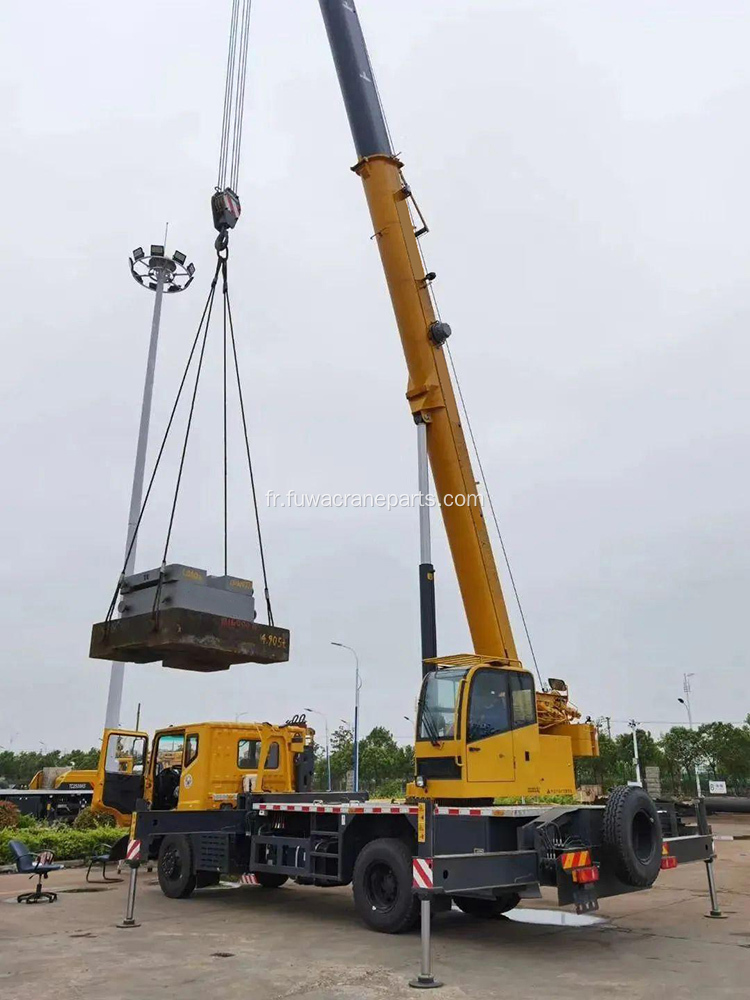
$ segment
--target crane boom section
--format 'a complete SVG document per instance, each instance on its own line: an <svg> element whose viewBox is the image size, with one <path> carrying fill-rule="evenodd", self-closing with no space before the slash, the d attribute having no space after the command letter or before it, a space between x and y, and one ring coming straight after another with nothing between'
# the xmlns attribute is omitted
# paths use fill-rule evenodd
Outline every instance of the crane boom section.
<svg viewBox="0 0 750 1000"><path fill-rule="evenodd" d="M426 423L428 455L475 652L512 661L509 666L520 667L506 607L473 472L443 347L434 330L439 330L409 206L410 191L403 178L401 161L393 154L359 20L352 0L319 0L322 11L359 160L354 170L362 179L407 364L409 376L407 395L414 418Z"/></svg>

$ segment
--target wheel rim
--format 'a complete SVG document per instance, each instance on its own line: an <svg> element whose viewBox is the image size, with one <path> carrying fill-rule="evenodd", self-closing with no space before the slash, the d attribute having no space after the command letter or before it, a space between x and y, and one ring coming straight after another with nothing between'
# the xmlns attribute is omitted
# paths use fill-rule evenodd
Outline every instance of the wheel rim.
<svg viewBox="0 0 750 1000"><path fill-rule="evenodd" d="M653 856L655 844L654 830L649 816L644 812L640 811L634 816L632 826L632 839L634 852L640 864L647 864Z"/></svg>
<svg viewBox="0 0 750 1000"><path fill-rule="evenodd" d="M177 881L181 874L182 868L181 859L177 848L173 846L169 846L163 854L162 868L165 876L169 881Z"/></svg>
<svg viewBox="0 0 750 1000"><path fill-rule="evenodd" d="M368 867L365 878L365 889L368 901L372 907L380 912L387 912L393 909L398 897L398 881L392 868L384 862L375 862Z"/></svg>

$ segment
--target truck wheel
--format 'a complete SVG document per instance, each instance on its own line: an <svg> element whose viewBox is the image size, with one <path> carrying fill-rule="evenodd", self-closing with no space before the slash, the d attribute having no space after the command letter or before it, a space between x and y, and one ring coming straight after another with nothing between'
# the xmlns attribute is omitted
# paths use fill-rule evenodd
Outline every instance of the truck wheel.
<svg viewBox="0 0 750 1000"><path fill-rule="evenodd" d="M453 897L453 902L464 913L480 919L496 919L517 906L520 901L520 896L514 892L507 892L493 899L474 897Z"/></svg>
<svg viewBox="0 0 750 1000"><path fill-rule="evenodd" d="M284 875L266 872L257 872L254 873L259 885L264 888L274 889L283 886L288 880L288 876Z"/></svg>
<svg viewBox="0 0 750 1000"><path fill-rule="evenodd" d="M635 786L618 786L612 790L605 808L603 822L603 840L614 860L615 872L618 878L627 885L638 887L647 887L653 884L660 870L663 838L657 809L652 799L642 788Z"/></svg>
<svg viewBox="0 0 750 1000"><path fill-rule="evenodd" d="M163 893L170 898L185 898L191 895L196 887L196 877L193 871L193 861L191 844L187 837L176 835L168 835L163 840L159 849L157 869L159 883Z"/></svg>
<svg viewBox="0 0 750 1000"><path fill-rule="evenodd" d="M412 851L403 841L392 838L383 838L371 841L360 852L354 867L352 880L355 909L362 920L374 930L385 933L401 933L410 929L416 924L419 914L419 900L412 890Z"/></svg>

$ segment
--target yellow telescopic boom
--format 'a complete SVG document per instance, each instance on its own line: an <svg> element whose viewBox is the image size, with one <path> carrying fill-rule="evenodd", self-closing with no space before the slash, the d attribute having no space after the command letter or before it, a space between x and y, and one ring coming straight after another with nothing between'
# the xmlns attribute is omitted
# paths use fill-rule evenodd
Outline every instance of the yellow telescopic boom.
<svg viewBox="0 0 750 1000"><path fill-rule="evenodd" d="M353 0L319 0L323 14L359 160L354 169L363 183L410 376L406 393L415 420L426 424L428 455L475 652L484 656L507 659L511 668L520 665L464 435L443 347L451 328L436 319L410 207L411 192L404 179L400 161L393 153L358 17Z"/></svg>

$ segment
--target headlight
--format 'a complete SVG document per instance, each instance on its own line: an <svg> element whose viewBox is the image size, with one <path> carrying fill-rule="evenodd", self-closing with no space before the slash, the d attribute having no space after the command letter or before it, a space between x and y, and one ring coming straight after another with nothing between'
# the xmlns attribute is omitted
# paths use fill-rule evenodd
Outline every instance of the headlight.
<svg viewBox="0 0 750 1000"><path fill-rule="evenodd" d="M420 788L425 788L427 783L426 778L422 775L417 775L415 779L415 785Z"/></svg>

